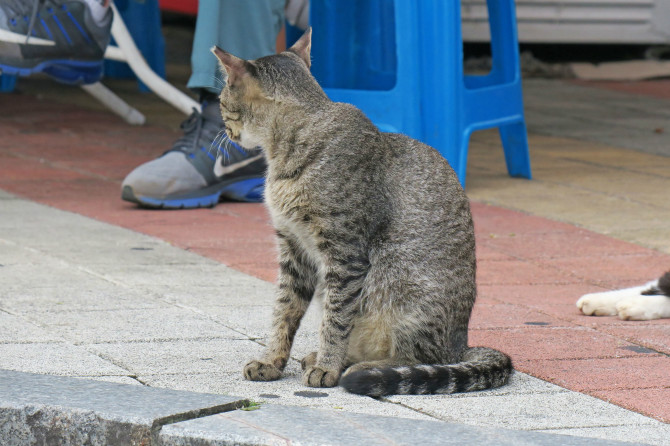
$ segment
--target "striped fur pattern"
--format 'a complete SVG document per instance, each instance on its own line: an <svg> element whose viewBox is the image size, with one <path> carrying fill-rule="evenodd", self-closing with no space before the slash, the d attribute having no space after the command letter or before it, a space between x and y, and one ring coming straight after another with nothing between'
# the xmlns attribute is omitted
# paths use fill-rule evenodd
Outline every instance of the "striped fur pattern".
<svg viewBox="0 0 670 446"><path fill-rule="evenodd" d="M263 356L246 364L243 375L250 380L279 380L290 355L292 343L306 309L315 298L324 304L318 350L303 359L303 383L312 387L331 387L340 383L351 392L372 395L396 393L442 393L487 389L505 384L513 370L508 356L489 348L468 348L468 322L475 299L475 240L469 203L451 167L434 149L403 135L382 133L354 106L330 101L309 72L310 30L292 48L280 54L247 62L219 49L214 49L229 77L221 96L221 107L228 136L248 149L260 144L268 163L265 201L277 233L280 272L271 334Z"/></svg>

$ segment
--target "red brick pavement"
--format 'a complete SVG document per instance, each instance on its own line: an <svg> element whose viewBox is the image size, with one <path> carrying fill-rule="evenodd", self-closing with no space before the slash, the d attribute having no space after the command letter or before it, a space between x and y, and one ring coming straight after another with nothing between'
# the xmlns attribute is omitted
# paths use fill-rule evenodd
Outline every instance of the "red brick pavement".
<svg viewBox="0 0 670 446"><path fill-rule="evenodd" d="M670 265L670 256L565 224L479 203L472 203L478 248L480 296L471 323L471 344L493 346L510 354L519 370L573 390L589 394L666 422L670 421L670 325L667 321L627 322L612 318L591 318L580 315L574 303L585 292L643 283L663 273ZM206 256L270 282L277 278L273 232L263 205L226 202L214 208L188 211L155 211L139 209L120 200L120 181L133 167L162 153L178 135L156 127L131 128L109 114L39 100L30 96L6 94L0 95L0 158L0 188L25 198L164 239L177 246Z"/></svg>

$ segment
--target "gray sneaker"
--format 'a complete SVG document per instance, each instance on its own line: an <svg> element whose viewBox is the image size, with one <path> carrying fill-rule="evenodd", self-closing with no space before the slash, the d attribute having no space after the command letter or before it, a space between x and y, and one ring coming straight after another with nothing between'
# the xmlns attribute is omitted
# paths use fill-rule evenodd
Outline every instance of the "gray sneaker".
<svg viewBox="0 0 670 446"><path fill-rule="evenodd" d="M126 177L122 184L122 199L133 202L145 207L174 209L208 207L214 206L223 198L239 201L252 202L259 202L263 200L264 178L266 163L260 149L246 150L227 138L225 134L218 102L203 102L203 113L195 112L181 125L185 135L176 141L171 149L158 158L138 166Z"/></svg>
<svg viewBox="0 0 670 446"><path fill-rule="evenodd" d="M5 74L24 76L42 72L61 82L72 84L89 84L97 81L102 77L103 56L110 39L112 19L112 9L108 8L102 19L95 21L87 4L80 0L0 0L0 71Z"/></svg>

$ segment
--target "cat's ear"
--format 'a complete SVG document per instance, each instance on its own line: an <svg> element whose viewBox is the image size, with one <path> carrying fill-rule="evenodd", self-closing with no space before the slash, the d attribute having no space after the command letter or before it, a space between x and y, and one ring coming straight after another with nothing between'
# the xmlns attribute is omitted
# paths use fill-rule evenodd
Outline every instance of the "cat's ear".
<svg viewBox="0 0 670 446"><path fill-rule="evenodd" d="M218 59L221 65L227 73L228 77L227 81L228 85L235 85L239 83L245 75L249 75L247 66L248 62L229 53L216 46L213 46L212 51Z"/></svg>
<svg viewBox="0 0 670 446"><path fill-rule="evenodd" d="M310 26L297 41L288 50L298 55L305 63L308 68L312 67L311 66L311 59L310 55L311 49L311 41L312 29Z"/></svg>

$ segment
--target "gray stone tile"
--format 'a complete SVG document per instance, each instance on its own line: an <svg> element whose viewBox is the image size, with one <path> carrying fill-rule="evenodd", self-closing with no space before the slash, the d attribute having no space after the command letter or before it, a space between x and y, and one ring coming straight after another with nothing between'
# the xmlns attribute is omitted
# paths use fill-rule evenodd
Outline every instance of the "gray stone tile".
<svg viewBox="0 0 670 446"><path fill-rule="evenodd" d="M204 312L215 320L237 331L243 332L248 336L266 341L271 332L273 302L264 305L224 306L210 306L203 308ZM308 310L302 320L292 350L293 356L301 358L307 354L318 349L318 332L321 321L321 307L316 301Z"/></svg>
<svg viewBox="0 0 670 446"><path fill-rule="evenodd" d="M245 333L247 336L255 338L266 338L271 329L272 313L273 305L248 305L240 307L235 306L215 307L208 307L203 310L215 320L226 326Z"/></svg>
<svg viewBox="0 0 670 446"><path fill-rule="evenodd" d="M158 296L164 301L189 306L206 307L219 307L272 305L274 301L274 285L251 277L244 279L236 279L228 283L225 278L237 274L232 274L230 269L220 270L218 274L223 277L218 281L212 281L197 283L190 280L188 284L180 283L167 285L161 282L145 283L133 287L134 290L140 290L150 294ZM163 271L162 274L170 275L170 271Z"/></svg>
<svg viewBox="0 0 670 446"><path fill-rule="evenodd" d="M23 314L31 314L37 311L53 313L58 312L120 310L147 309L168 308L169 304L151 296L137 292L131 292L114 284L101 280L77 280L71 277L67 279L61 276L62 283L48 287L25 287L0 290L0 307L13 312Z"/></svg>
<svg viewBox="0 0 670 446"><path fill-rule="evenodd" d="M230 287L236 285L236 276L242 274L219 264L212 264L210 259L200 257L193 259L193 263L184 264L180 263L168 264L157 262L150 264L128 264L118 263L104 268L104 276L123 281L129 287L155 287L166 288L177 287L187 289L193 287L200 287L204 285L214 288L219 288L221 292L225 292L226 287ZM95 265L91 269L98 269ZM203 261L196 262L199 258Z"/></svg>
<svg viewBox="0 0 670 446"><path fill-rule="evenodd" d="M106 375L127 375L128 371L88 351L84 347L61 343L35 343L31 344L0 344L0 369L4 369L36 373L59 375L78 375L83 376Z"/></svg>
<svg viewBox="0 0 670 446"><path fill-rule="evenodd" d="M646 425L631 425L607 427L578 428L574 429L559 429L539 431L543 432L584 437L605 439L616 438L622 441L631 442L642 442L649 445L666 446L670 445L670 425L659 422L658 423Z"/></svg>
<svg viewBox="0 0 670 446"><path fill-rule="evenodd" d="M445 421L487 426L528 430L606 426L616 426L630 424L654 424L655 420L646 417L586 395L573 392L553 392L547 393L514 394L485 396L457 397L446 395L426 397L394 397L394 400L415 408L420 407L423 412Z"/></svg>
<svg viewBox="0 0 670 446"><path fill-rule="evenodd" d="M12 266L22 264L39 264L44 260L43 256L37 250L28 249L25 247L17 244L11 240L4 239L2 233L0 233L0 265L6 268Z"/></svg>
<svg viewBox="0 0 670 446"><path fill-rule="evenodd" d="M241 335L210 319L182 308L170 307L146 309L91 311L63 312L35 312L30 315L30 319L36 321L70 340L79 343L125 342L179 339L214 338L239 339ZM128 327L120 331L119 327Z"/></svg>
<svg viewBox="0 0 670 446"><path fill-rule="evenodd" d="M238 400L216 395L197 394L103 382L30 374L0 370L0 436L5 444L109 444L113 445L132 444L149 444L154 430L166 422L188 419L206 413L214 413L240 406Z"/></svg>
<svg viewBox="0 0 670 446"><path fill-rule="evenodd" d="M339 387L323 389L308 388L301 383L301 370L297 361L291 361L280 380L269 382L254 382L243 379L242 368L231 372L213 372L200 374L152 375L140 375L139 379L151 386L177 389L195 392L212 393L243 397L254 401L289 406L300 406L374 415L380 415L429 420L434 418L401 405L377 400L367 397L348 393Z"/></svg>
<svg viewBox="0 0 670 446"><path fill-rule="evenodd" d="M0 331L0 344L23 343L55 342L60 340L59 337L45 330L31 322L19 316L9 314L0 310L0 327L3 327Z"/></svg>
<svg viewBox="0 0 670 446"><path fill-rule="evenodd" d="M250 340L218 339L205 339L162 342L144 342L97 344L88 345L87 348L116 363L121 364L135 375L198 374L206 374L222 372L239 373L250 358L259 356L262 350L260 345Z"/></svg>
<svg viewBox="0 0 670 446"><path fill-rule="evenodd" d="M174 424L163 428L160 434L162 445L187 445L195 443L203 445L261 444L340 445L466 445L470 444L493 445L593 445L616 444L592 439L499 429L490 429L431 421L373 416L315 409L291 408L264 404L260 409L252 411L234 411Z"/></svg>
<svg viewBox="0 0 670 446"><path fill-rule="evenodd" d="M0 281L3 285L2 290L3 295L11 296L12 292L17 291L24 292L31 289L50 288L56 288L61 285L66 284L78 283L85 287L98 282L100 279L77 269L70 265L60 262L56 259L45 257L38 263L22 263L10 264L0 268Z"/></svg>
<svg viewBox="0 0 670 446"><path fill-rule="evenodd" d="M177 249L162 240L144 235L68 212L42 206L38 204L22 200L8 200L3 203L3 217L0 221L0 232L4 238L25 247L45 252L57 252L60 259L69 263L78 264L84 259L87 266L147 265L200 264L218 265L215 261ZM76 233L76 237L71 236Z"/></svg>
<svg viewBox="0 0 670 446"><path fill-rule="evenodd" d="M100 376L72 376L72 378L87 380L92 381L96 381L114 383L127 385L138 386L143 386L144 384L139 381L135 378L130 376L112 375L102 375Z"/></svg>

